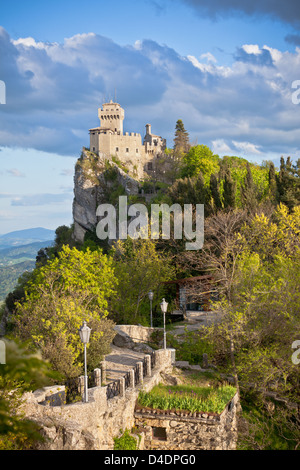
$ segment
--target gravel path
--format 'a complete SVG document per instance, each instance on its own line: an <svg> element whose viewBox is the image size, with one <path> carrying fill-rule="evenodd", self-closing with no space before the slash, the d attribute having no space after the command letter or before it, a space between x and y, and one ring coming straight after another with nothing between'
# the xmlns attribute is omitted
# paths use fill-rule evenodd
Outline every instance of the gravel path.
<svg viewBox="0 0 300 470"><path fill-rule="evenodd" d="M210 325L213 321L214 322L218 321L219 313L210 311L206 312L201 312L187 311L187 319L184 323L180 325L174 326L174 329L169 331L169 333L175 335L173 336L178 336L184 334L186 329L189 331L198 331L201 327Z"/></svg>

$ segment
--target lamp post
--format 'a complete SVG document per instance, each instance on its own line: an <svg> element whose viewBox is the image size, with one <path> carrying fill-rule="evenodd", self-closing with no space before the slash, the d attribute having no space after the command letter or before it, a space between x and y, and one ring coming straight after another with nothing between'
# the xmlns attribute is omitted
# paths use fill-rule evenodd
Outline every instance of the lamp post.
<svg viewBox="0 0 300 470"><path fill-rule="evenodd" d="M165 319L165 315L167 311L168 304L163 297L163 300L160 305L163 313L164 327L164 349L166 349L166 336Z"/></svg>
<svg viewBox="0 0 300 470"><path fill-rule="evenodd" d="M148 294L148 295L150 302L150 324L151 328L153 327L152 316L152 303L154 294L153 293L151 289Z"/></svg>
<svg viewBox="0 0 300 470"><path fill-rule="evenodd" d="M89 341L91 329L88 327L86 321L84 321L82 326L79 330L80 339L84 345L84 365L85 369L84 384L84 396L83 400L84 402L88 402L88 384L87 369L86 350L86 346Z"/></svg>

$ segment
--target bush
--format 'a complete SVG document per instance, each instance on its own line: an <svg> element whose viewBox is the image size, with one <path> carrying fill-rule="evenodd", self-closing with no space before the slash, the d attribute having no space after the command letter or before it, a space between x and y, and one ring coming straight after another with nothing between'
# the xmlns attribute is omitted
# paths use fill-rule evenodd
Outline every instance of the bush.
<svg viewBox="0 0 300 470"><path fill-rule="evenodd" d="M114 438L114 450L138 450L138 446L137 439L131 435L129 430L127 428L124 433L118 438Z"/></svg>

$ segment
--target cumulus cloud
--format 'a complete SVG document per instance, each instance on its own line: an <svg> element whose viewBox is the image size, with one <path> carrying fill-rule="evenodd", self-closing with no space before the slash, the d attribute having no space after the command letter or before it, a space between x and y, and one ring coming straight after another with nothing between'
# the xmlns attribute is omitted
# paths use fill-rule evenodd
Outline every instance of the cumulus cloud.
<svg viewBox="0 0 300 470"><path fill-rule="evenodd" d="M190 55L183 57L173 49L149 40L139 41L132 46L120 46L111 40L93 33L81 34L65 39L62 44L37 42L32 38L22 38L12 41L2 27L0 31L0 52L5 50L6 58L0 53L0 69L4 73L8 91L7 104L1 110L5 116L0 131L0 145L33 148L62 155L79 155L82 145L89 145L88 129L99 125L97 109L105 99L113 98L116 89L117 100L125 109L124 130L144 133L145 123L150 122L154 132L167 138L167 145L172 147L176 120L182 119L191 139L207 145L234 151L251 152L259 156L267 152L291 153L299 150L299 138L300 117L299 108L292 103L292 82L300 78L300 48L293 52L282 52L267 45L245 44L236 50L232 65L222 66L209 51L198 57Z"/></svg>
<svg viewBox="0 0 300 470"><path fill-rule="evenodd" d="M248 142L240 142L234 141L232 142L238 151L242 151L244 155L245 154L259 154L261 153L257 146L255 144Z"/></svg>
<svg viewBox="0 0 300 470"><path fill-rule="evenodd" d="M261 50L258 45L247 44L238 49L235 55L235 59L238 61L247 62L258 65L273 66L273 59L271 53L269 49L264 47Z"/></svg>

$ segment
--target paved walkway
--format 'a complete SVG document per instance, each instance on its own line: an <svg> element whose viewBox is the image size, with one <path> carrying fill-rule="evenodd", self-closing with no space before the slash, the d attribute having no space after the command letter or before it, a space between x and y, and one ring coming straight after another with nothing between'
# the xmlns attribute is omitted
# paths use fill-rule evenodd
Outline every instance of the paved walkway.
<svg viewBox="0 0 300 470"><path fill-rule="evenodd" d="M111 353L105 357L106 365L106 374L107 382L112 381L124 376L129 370L133 369L137 362L142 361L145 355L144 353L137 352L130 349L122 348L113 345L112 348Z"/></svg>
<svg viewBox="0 0 300 470"><path fill-rule="evenodd" d="M170 330L169 333L175 335L173 336L178 336L184 334L185 330L190 331L195 331L199 330L202 326L207 326L218 320L219 316L219 312L213 311L204 312L200 311L187 311L187 319L180 325L175 325L173 330Z"/></svg>
<svg viewBox="0 0 300 470"><path fill-rule="evenodd" d="M135 363L142 361L145 355L146 354L130 349L122 348L112 345L111 353L105 357L106 365L106 382L114 381L123 376L137 364ZM184 334L186 329L189 331L196 331L202 327L210 324L218 319L218 312L197 312L189 311L187 314L187 319L183 324L174 326L174 328L167 333L172 334L177 337Z"/></svg>

